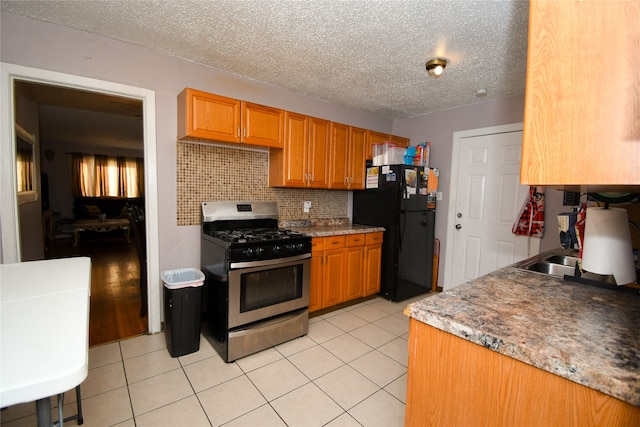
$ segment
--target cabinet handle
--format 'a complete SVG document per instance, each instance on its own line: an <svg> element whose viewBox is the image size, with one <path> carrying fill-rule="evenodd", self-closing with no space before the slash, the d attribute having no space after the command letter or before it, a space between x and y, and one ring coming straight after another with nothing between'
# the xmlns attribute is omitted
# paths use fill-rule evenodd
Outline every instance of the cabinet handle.
<svg viewBox="0 0 640 427"><path fill-rule="evenodd" d="M247 134L247 129L245 128L244 127L243 136L244 137L246 138Z"/></svg>
<svg viewBox="0 0 640 427"><path fill-rule="evenodd" d="M240 138L241 136L241 131L240 126L237 130L237 137Z"/></svg>

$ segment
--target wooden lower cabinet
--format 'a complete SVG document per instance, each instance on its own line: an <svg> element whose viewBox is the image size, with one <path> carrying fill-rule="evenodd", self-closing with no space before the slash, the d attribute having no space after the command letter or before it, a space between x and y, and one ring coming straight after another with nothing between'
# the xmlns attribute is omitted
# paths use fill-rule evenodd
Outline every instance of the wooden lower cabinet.
<svg viewBox="0 0 640 427"><path fill-rule="evenodd" d="M330 307L365 296L373 295L379 292L380 286L380 275L382 232L377 233L365 233L312 238L312 247L310 295L309 312L311 312Z"/></svg>
<svg viewBox="0 0 640 427"><path fill-rule="evenodd" d="M380 291L380 281L382 250L383 232L367 233L364 250L364 264L363 277L362 296L364 297L376 294Z"/></svg>
<svg viewBox="0 0 640 427"><path fill-rule="evenodd" d="M412 318L410 322L409 345L409 359L406 402L405 426L489 426L493 427L532 426L640 426L640 408L627 403L590 388L534 367L418 321Z"/></svg>

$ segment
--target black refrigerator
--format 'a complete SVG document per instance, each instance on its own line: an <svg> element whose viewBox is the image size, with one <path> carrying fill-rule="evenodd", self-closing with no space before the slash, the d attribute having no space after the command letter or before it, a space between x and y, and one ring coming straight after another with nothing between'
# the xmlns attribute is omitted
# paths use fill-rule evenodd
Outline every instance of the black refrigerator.
<svg viewBox="0 0 640 427"><path fill-rule="evenodd" d="M380 226L385 227L382 249L381 284L380 295L392 301L401 301L430 291L432 287L434 240L435 212L433 201L428 205L427 184L429 168L403 165L369 167L367 171L367 189L353 192L353 224Z"/></svg>

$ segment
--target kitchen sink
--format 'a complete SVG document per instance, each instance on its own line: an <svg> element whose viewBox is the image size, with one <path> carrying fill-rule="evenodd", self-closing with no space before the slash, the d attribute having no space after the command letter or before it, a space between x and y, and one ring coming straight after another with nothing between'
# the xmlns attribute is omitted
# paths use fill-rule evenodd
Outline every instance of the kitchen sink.
<svg viewBox="0 0 640 427"><path fill-rule="evenodd" d="M574 267L578 261L579 258L577 256L563 255L553 255L542 258L544 261L548 263Z"/></svg>
<svg viewBox="0 0 640 427"><path fill-rule="evenodd" d="M524 266L524 268L530 271L533 271L563 278L566 275L573 276L575 273L575 268L567 265L553 263L549 262L542 261L538 262Z"/></svg>
<svg viewBox="0 0 640 427"><path fill-rule="evenodd" d="M576 266L578 260L577 251L562 249L556 251L550 251L528 259L515 264L516 268L568 280L579 281L584 283L588 282L593 284L616 285L613 276L602 275L581 271Z"/></svg>

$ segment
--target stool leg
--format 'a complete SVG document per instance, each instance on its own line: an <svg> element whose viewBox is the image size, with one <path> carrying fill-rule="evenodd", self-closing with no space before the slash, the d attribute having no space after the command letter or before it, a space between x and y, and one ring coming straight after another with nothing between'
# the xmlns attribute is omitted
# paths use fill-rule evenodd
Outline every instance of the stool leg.
<svg viewBox="0 0 640 427"><path fill-rule="evenodd" d="M82 407L80 386L79 384L76 388L77 409L77 424L82 426L83 422Z"/></svg>

